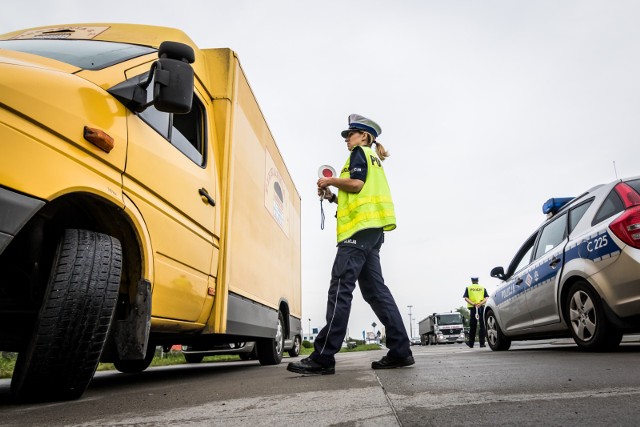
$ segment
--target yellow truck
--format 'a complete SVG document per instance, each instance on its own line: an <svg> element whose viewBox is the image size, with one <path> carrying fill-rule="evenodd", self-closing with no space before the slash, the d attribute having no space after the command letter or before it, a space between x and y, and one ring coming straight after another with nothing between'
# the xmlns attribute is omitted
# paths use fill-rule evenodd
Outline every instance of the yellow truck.
<svg viewBox="0 0 640 427"><path fill-rule="evenodd" d="M229 49L199 49L185 33L175 29L142 25L93 23L33 28L0 35L0 350L19 353L10 388L15 399L23 401L73 399L82 396L100 362L112 362L121 372L141 372L149 366L156 348L182 345L194 351L254 347L261 365L280 364L284 352L297 356L301 341L300 197L234 52Z"/></svg>

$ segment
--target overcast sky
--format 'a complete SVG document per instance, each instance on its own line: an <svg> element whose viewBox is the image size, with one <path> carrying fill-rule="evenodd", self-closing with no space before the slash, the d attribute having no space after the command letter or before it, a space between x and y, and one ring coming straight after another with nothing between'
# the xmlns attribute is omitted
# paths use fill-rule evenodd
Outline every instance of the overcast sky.
<svg viewBox="0 0 640 427"><path fill-rule="evenodd" d="M544 219L540 206L550 197L575 196L595 185L619 178L638 175L640 122L640 2L603 0L405 1L357 0L290 1L200 0L138 2L117 0L43 1L5 2L0 19L0 33L41 25L96 22L121 22L168 26L182 29L201 47L228 47L236 51L302 198L303 328L323 326L327 291L335 250L335 206L326 206L326 230L320 231L320 215L315 183L320 164L341 168L348 154L339 132L346 127L348 114L356 113L375 119L383 129L380 140L392 154L384 164L396 206L398 229L387 234L381 254L383 271L409 330L409 304L414 320L412 327L433 311L449 311L461 306L464 289L473 275L492 292L500 282L488 276L492 266L507 265L521 244ZM350 336L358 338L378 320L356 290L349 329Z"/></svg>

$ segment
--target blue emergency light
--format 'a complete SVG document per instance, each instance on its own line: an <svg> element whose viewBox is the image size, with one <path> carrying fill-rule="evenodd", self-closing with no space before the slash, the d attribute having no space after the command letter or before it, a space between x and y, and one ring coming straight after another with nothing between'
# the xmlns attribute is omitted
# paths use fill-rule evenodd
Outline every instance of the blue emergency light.
<svg viewBox="0 0 640 427"><path fill-rule="evenodd" d="M542 210L544 214L549 214L554 215L564 206L569 202L575 198L571 197L563 197L561 198L551 198L543 204Z"/></svg>

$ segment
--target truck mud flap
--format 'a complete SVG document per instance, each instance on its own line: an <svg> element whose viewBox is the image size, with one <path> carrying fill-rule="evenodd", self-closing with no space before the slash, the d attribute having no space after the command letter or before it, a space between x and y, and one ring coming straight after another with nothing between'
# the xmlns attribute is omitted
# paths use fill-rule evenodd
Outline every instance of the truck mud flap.
<svg viewBox="0 0 640 427"><path fill-rule="evenodd" d="M138 282L135 299L127 314L126 319L118 321L115 325L116 329L115 334L115 338L118 355L121 360L137 360L144 359L146 354L151 322L151 284L147 279L143 279Z"/></svg>

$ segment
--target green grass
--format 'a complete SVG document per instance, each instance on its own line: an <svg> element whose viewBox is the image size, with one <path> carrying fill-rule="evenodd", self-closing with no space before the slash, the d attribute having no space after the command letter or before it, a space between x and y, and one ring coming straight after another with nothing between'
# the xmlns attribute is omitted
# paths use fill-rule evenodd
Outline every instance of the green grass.
<svg viewBox="0 0 640 427"><path fill-rule="evenodd" d="M185 364L186 362L181 352L177 351L172 351L168 353L164 353L158 350L150 366L166 366L180 364ZM0 378L11 378L15 365L17 353L7 353L3 352L0 356ZM238 361L241 359L236 355L219 355L215 356L209 356L204 358L204 362L219 362ZM363 344L351 349L342 348L340 352L370 351L373 350L379 350L380 346L373 344ZM107 371L115 369L112 363L100 363L97 370L100 371ZM312 353L313 348L306 348L302 347L299 355L308 355ZM285 352L285 358L290 357Z"/></svg>

